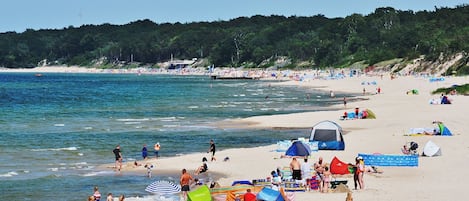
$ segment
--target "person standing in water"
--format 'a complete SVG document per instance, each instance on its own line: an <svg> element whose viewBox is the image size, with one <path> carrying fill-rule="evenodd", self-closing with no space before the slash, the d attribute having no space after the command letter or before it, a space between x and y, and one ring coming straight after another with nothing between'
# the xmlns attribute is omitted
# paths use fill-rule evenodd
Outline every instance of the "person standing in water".
<svg viewBox="0 0 469 201"><path fill-rule="evenodd" d="M159 157L160 145L158 141L154 146L155 159L156 158L158 158Z"/></svg>
<svg viewBox="0 0 469 201"><path fill-rule="evenodd" d="M115 166L116 170L120 172L120 171L122 167L122 154L120 149L120 145L117 145L115 149L114 148L113 152L115 155L115 161L116 159Z"/></svg>
<svg viewBox="0 0 469 201"><path fill-rule="evenodd" d="M143 144L142 153L142 157L145 161L147 159L148 155L147 145L145 144Z"/></svg>

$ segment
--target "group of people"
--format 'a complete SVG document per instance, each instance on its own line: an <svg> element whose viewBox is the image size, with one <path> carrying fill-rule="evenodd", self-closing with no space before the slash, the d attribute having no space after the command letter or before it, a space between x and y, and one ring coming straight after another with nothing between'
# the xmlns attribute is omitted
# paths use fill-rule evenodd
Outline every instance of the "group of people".
<svg viewBox="0 0 469 201"><path fill-rule="evenodd" d="M303 158L304 162L300 163L297 158L292 158L290 165L290 170L292 173L292 179L298 181L302 181L305 186L307 190L311 189L311 179L315 179L318 183L318 190L321 192L328 192L328 188L330 184L332 174L331 173L328 166L323 162L323 158L319 157L317 162L313 166L308 162L308 158ZM317 175L312 175L311 166ZM281 171L277 171L279 175Z"/></svg>
<svg viewBox="0 0 469 201"><path fill-rule="evenodd" d="M329 192L329 187L331 186L332 174L329 165L323 162L323 158L319 157L317 162L312 166L308 163L308 158L304 158L304 163L301 164L296 158L292 158L292 160L290 163L290 169L292 173L292 179L297 180L301 180L307 189L311 189L311 181L312 179L316 181L318 185L318 191L323 193ZM348 164L353 167L354 179L354 188L357 189L364 189L364 183L363 176L366 170L365 171L365 167L363 157L359 156L355 158L355 164ZM311 166L316 174L314 175L311 174ZM271 175L275 178L273 170ZM276 174L281 174L278 170Z"/></svg>
<svg viewBox="0 0 469 201"><path fill-rule="evenodd" d="M329 192L329 188L331 180L332 175L327 164L323 162L323 158L321 157L319 157L317 162L315 163L313 167L316 174L315 176L316 182L317 180L319 184L318 187L319 192L323 192L325 193Z"/></svg>
<svg viewBox="0 0 469 201"><path fill-rule="evenodd" d="M155 158L158 158L159 156L159 152L161 147L159 142L157 142L154 146L154 150ZM148 151L147 146L148 145L144 144L142 150L142 157L145 161L148 157Z"/></svg>
<svg viewBox="0 0 469 201"><path fill-rule="evenodd" d="M93 190L94 190L93 195L92 195L88 197L88 201L101 201L101 193L100 193L98 188L96 185ZM114 201L113 195L112 193L108 193L107 198L106 196L106 201ZM125 200L125 196L124 195L120 195L118 200L120 201L124 201Z"/></svg>
<svg viewBox="0 0 469 201"><path fill-rule="evenodd" d="M195 179L188 173L186 169L182 169L182 173L180 177L180 181L181 189L183 196L183 201L187 200L187 194L190 190L190 185L195 182L196 185L200 185L199 181L196 177ZM202 162L203 164L196 169L194 173L196 175L208 171L208 167L207 163L208 161L206 157L202 157ZM216 161L215 155L216 149L215 143L213 139L211 139L210 142L210 146L207 152L207 153L211 153L211 161Z"/></svg>
<svg viewBox="0 0 469 201"><path fill-rule="evenodd" d="M186 169L183 169L180 179L181 190L186 201L187 197L187 193L190 189L190 184L195 181L192 176L188 173ZM120 172L122 168L122 164L123 158L120 145L118 145L114 148L113 152L115 156L115 169ZM196 169L194 173L197 175L201 173L206 172L208 169L207 161L208 161L206 157L203 157L202 162L204 163ZM213 139L211 139L209 148L207 153L211 153L211 161L216 161L215 152L216 154L216 147L215 143ZM97 187L95 187L95 193L91 196L89 196L89 201L100 201L101 197ZM148 151L147 146L148 145L144 144L142 150L142 156L144 160L148 158ZM158 141L154 146L154 152L157 159L159 156L159 152L161 147ZM146 164L145 167L148 171L146 176L151 177L151 169L154 166L150 164ZM112 193L109 193L106 201L110 201L113 200ZM123 201L124 197L122 194L119 198L119 201ZM142 165L135 161L134 164L136 167Z"/></svg>

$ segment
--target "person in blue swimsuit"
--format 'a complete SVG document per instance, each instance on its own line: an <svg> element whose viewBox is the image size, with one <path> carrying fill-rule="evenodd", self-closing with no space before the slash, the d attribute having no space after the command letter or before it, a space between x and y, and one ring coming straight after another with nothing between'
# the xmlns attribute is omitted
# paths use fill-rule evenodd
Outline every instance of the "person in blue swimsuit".
<svg viewBox="0 0 469 201"><path fill-rule="evenodd" d="M144 144L142 150L142 156L144 160L147 159L148 155L148 151L146 145L147 144Z"/></svg>

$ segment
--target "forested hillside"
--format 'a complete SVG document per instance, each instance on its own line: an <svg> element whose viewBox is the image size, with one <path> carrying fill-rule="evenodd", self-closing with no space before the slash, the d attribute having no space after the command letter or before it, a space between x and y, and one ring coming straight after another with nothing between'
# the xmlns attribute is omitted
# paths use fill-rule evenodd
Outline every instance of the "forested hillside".
<svg viewBox="0 0 469 201"><path fill-rule="evenodd" d="M306 67L342 67L361 61L369 65L385 60L396 58L413 59L425 54L425 60L435 60L444 55L459 53L465 54L466 62L461 62L461 67L467 64L467 55L469 48L469 5L462 5L455 8L437 8L433 12L423 11L417 12L396 10L390 7L377 9L367 16L356 14L342 18L329 19L321 15L309 17L260 16L242 17L228 21L164 24L157 24L149 20L141 20L124 25L86 25L79 27L70 27L58 30L27 30L22 33L9 32L0 34L0 66L12 68L37 66L39 62L46 61L52 65L58 64L87 66L98 63L103 66L113 66L117 64L133 62L145 65L166 61L172 57L181 59L204 58L216 66L268 67L270 63L262 61L284 55L292 61L290 65L306 63Z"/></svg>

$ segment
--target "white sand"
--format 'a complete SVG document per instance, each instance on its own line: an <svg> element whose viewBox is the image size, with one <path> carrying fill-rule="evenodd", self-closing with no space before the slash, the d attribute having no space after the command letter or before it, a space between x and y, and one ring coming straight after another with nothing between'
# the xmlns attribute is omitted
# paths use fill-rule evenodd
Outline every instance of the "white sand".
<svg viewBox="0 0 469 201"><path fill-rule="evenodd" d="M342 121L338 118L345 110L343 105L332 106L339 111L308 112L294 114L252 117L232 122L220 122L221 125L231 124L257 128L285 128L310 127L321 120L333 120L340 124L347 133L344 137L346 144L346 151L320 151L312 154L312 163L321 155L327 163L335 156L346 162L352 162L358 153L368 153L401 154L400 147L407 142L414 141L420 144L420 152L427 141L431 140L441 147L443 155L438 157L419 157L419 167L383 167L384 174L365 174L365 189L353 191L354 200L377 200L392 201L397 200L416 201L433 200L437 201L446 200L460 200L464 193L465 182L469 177L465 172L469 164L469 137L465 135L469 128L468 117L464 114L468 112L469 96L450 96L454 103L450 105L431 105L427 102L432 98L439 98L439 95L430 95L431 91L440 87L446 87L456 84L464 84L469 82L469 77L448 77L444 82L430 83L426 78L402 77L392 80L385 76L382 81L379 77L348 78L341 80L317 80L306 82L291 81L281 84L290 84L302 87L321 87L327 95L329 90L357 93L361 93L364 86L369 93L365 97L367 101L348 103L347 111L352 111L354 107L367 108L376 113L377 119L350 120ZM209 163L209 171L223 173L228 176L217 181L222 185L229 185L236 180L249 180L268 177L270 172L277 167L289 166L290 158L279 159L280 153L275 151L276 145L262 147L224 150L217 152L218 161ZM209 157L205 152L177 157L160 159L156 169L178 171L183 168L194 169L200 164L200 159L204 156ZM430 136L412 137L403 135L411 128L424 127L431 127L434 120L443 121L454 135L450 137L436 136ZM324 200L345 200L346 194L340 193L296 192L296 200L303 201L319 199ZM419 95L406 95L406 90L419 89ZM376 81L379 85L361 85L361 81ZM375 90L378 86L382 88L382 93L374 96ZM231 161L225 162L220 160L229 155ZM349 187L353 187L353 179L349 177Z"/></svg>
<svg viewBox="0 0 469 201"><path fill-rule="evenodd" d="M383 167L384 174L365 174L365 189L353 191L354 200L372 200L393 201L397 200L414 201L423 201L464 200L465 182L469 177L466 171L469 166L469 137L465 135L469 129L469 119L466 115L468 111L469 96L450 96L454 103L450 105L431 105L427 102L432 98L438 98L438 95L430 95L430 91L440 87L446 87L456 84L464 84L469 82L469 77L449 77L443 82L430 83L427 78L401 77L391 80L385 75L382 81L379 77L348 78L341 80L315 80L307 82L300 82L292 81L282 84L290 84L302 87L322 87L326 94L330 90L357 93L361 93L364 86L367 92L374 93L377 86L382 87L382 94L376 95L366 94L367 101L348 103L347 111L352 111L354 107L367 108L373 111L376 115L377 119L351 120L342 121L338 118L345 110L343 105L332 106L339 111L310 112L294 114L252 117L232 123L236 125L243 125L247 127L280 128L310 127L321 120L333 120L340 124L347 133L344 137L346 144L346 151L320 151L312 154L312 163L321 155L327 163L335 156L346 162L352 162L358 153L369 153L400 154L400 147L407 142L412 141L418 142L420 146L420 152L427 141L431 140L441 147L443 155L438 157L419 157L419 167ZM225 178L221 178L218 182L222 185L229 185L236 180L249 180L268 177L271 171L278 167L288 166L290 159L278 159L281 153L271 151L276 149L276 144L264 147L222 150L217 152L218 161L208 163L210 172L227 174ZM192 172L201 164L200 159L205 156L209 159L209 153L197 153L181 156L148 161L156 165L152 174L169 171L178 173L183 167ZM431 127L434 120L443 121L455 136L448 137L436 136L411 137L402 135L411 128L422 127ZM304 201L319 199L324 200L345 200L346 194L341 193L298 192L295 200ZM412 89L419 89L419 95L406 95L406 91ZM127 167L122 171L138 171L145 172L144 168L135 168ZM377 81L377 85L361 85L361 81ZM230 157L229 163L221 160L226 156ZM353 179L349 177L349 187L353 187ZM219 124L226 125L227 121Z"/></svg>

